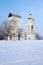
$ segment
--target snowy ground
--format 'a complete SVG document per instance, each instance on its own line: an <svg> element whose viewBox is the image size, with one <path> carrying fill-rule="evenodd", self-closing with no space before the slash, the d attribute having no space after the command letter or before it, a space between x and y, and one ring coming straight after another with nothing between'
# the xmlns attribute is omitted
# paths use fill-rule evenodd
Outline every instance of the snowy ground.
<svg viewBox="0 0 43 65"><path fill-rule="evenodd" d="M43 41L0 41L0 65L43 65Z"/></svg>

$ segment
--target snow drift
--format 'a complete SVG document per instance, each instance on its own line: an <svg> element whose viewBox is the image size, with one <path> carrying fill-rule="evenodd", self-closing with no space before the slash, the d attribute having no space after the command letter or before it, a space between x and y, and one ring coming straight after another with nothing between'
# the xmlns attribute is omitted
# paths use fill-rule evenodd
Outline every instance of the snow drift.
<svg viewBox="0 0 43 65"><path fill-rule="evenodd" d="M43 65L43 41L39 40L41 41L0 41L0 65Z"/></svg>

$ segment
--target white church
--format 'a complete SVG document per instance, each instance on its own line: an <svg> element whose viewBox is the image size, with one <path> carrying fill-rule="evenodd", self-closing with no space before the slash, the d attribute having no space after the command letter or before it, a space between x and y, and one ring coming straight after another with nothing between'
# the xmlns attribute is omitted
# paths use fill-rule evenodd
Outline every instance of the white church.
<svg viewBox="0 0 43 65"><path fill-rule="evenodd" d="M29 14L29 17L27 21L27 30L26 37L27 35L27 40L35 40L36 39L35 36L34 25L35 21L34 23L34 19L33 19L31 14Z"/></svg>
<svg viewBox="0 0 43 65"><path fill-rule="evenodd" d="M9 13L8 18L8 28L10 30L6 32L8 33L6 39L9 40L36 40L35 36L34 25L35 23L33 17L32 19L32 14L29 14L29 18L27 20L27 28L26 26L27 30L25 33L24 30L22 27L21 20L22 22L22 17L20 15Z"/></svg>

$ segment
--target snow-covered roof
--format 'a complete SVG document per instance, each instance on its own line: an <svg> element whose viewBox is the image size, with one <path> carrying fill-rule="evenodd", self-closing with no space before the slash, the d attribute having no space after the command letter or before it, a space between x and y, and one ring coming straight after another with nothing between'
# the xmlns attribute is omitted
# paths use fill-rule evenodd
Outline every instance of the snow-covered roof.
<svg viewBox="0 0 43 65"><path fill-rule="evenodd" d="M8 17L10 17L14 16L20 18L21 18L21 16L16 14L10 13L9 13Z"/></svg>

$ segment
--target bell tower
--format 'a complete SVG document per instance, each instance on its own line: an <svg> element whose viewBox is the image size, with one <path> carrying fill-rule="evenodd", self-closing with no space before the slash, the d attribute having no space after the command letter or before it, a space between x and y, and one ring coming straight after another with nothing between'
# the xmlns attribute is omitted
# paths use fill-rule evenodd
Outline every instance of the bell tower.
<svg viewBox="0 0 43 65"><path fill-rule="evenodd" d="M35 39L34 27L34 19L32 18L32 14L29 14L29 17L27 21L27 39L30 39L28 40L32 39L31 40L34 39Z"/></svg>
<svg viewBox="0 0 43 65"><path fill-rule="evenodd" d="M27 30L29 33L33 33L34 31L34 19L32 18L32 14L29 14L29 17L27 21Z"/></svg>

